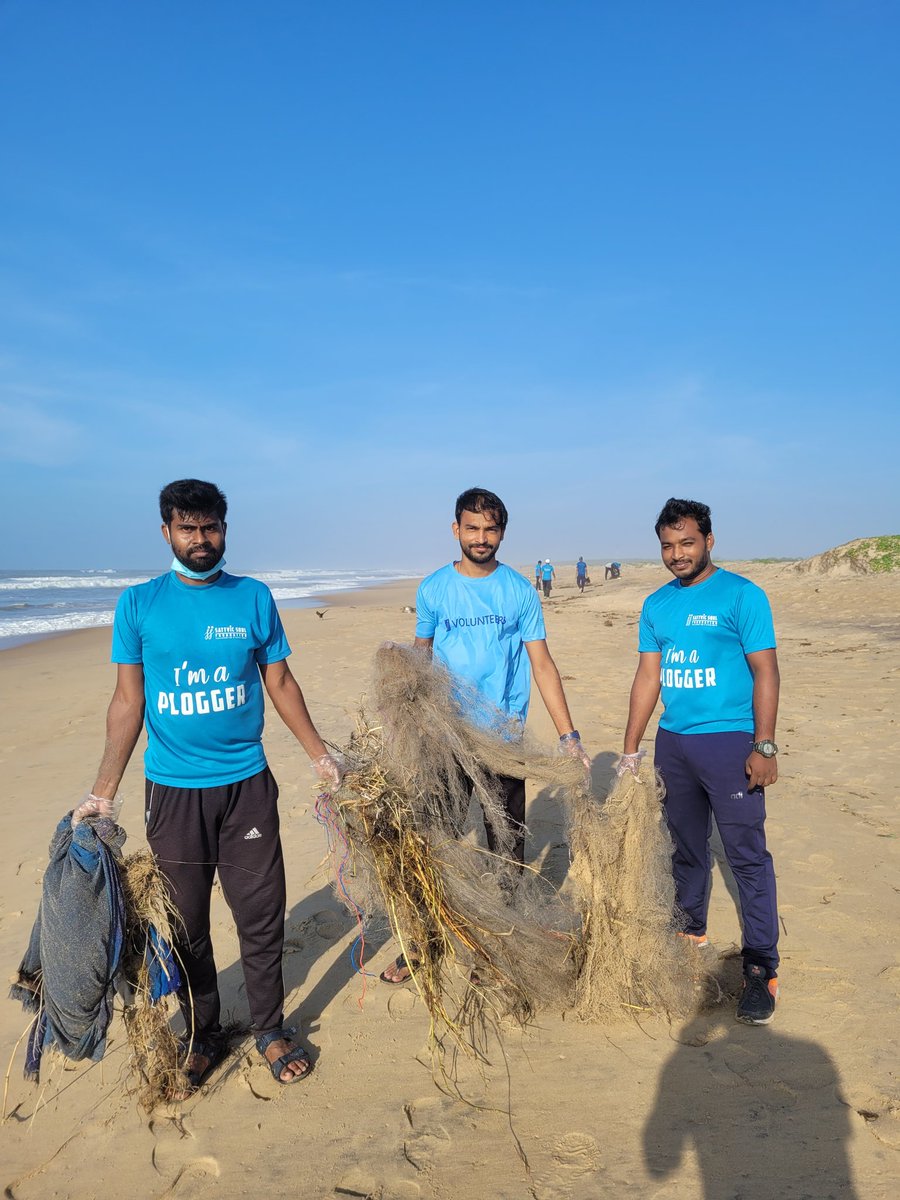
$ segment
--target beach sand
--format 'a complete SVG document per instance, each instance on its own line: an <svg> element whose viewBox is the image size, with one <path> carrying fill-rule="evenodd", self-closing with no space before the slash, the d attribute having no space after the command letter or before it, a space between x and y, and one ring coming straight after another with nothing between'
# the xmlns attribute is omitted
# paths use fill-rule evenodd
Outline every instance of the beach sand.
<svg viewBox="0 0 900 1200"><path fill-rule="evenodd" d="M149 1118L123 1090L125 1045L120 1017L113 1022L107 1055L100 1064L55 1064L38 1089L22 1080L24 1013L13 1001L0 1005L0 1040L10 1063L0 1185L14 1199L124 1195L130 1200L252 1196L572 1200L611 1198L754 1200L794 1197L886 1200L900 1192L898 1049L897 697L900 680L900 576L800 576L783 564L732 564L767 588L775 614L783 685L778 734L780 781L768 794L768 834L776 865L783 930L781 1000L772 1026L751 1029L733 1022L733 1005L674 1027L644 1015L601 1028L546 1011L525 1032L511 1027L489 1050L489 1066L463 1062L458 1073L466 1104L434 1086L426 1012L415 991L355 975L347 956L356 928L334 896L323 866L324 836L313 815L314 786L305 757L272 713L265 735L270 764L279 782L288 878L286 1012L313 1050L316 1070L302 1085L278 1087L246 1038L200 1096ZM102 749L105 712L113 682L108 630L76 633L0 653L3 872L0 947L6 976L14 974L34 919L49 839L57 820L90 787ZM560 583L545 606L549 640L594 768L596 793L604 795L619 748L636 657L637 618L643 596L668 578L660 566L624 567L623 578L576 592L573 567L556 567ZM318 608L285 612L295 671L323 736L345 742L379 642L413 638L415 583L325 598ZM225 1007L247 1021L236 936L219 888L214 895L214 933ZM562 875L567 859L555 803L529 788L530 859ZM727 878L715 867L711 915L712 960L741 940ZM130 850L142 846L142 762L136 753L123 784ZM397 948L375 935L366 961L381 971ZM553 729L537 697L529 723L535 734L552 742Z"/></svg>

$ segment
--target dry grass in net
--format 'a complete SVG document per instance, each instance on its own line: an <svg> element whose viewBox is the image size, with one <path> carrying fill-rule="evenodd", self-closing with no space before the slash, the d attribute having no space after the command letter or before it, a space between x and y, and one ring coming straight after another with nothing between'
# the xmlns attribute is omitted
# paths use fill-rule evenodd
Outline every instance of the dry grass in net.
<svg viewBox="0 0 900 1200"><path fill-rule="evenodd" d="M384 911L408 960L419 963L414 979L435 1024L470 1042L471 1020L484 1005L526 1021L538 1006L565 1004L573 980L577 918L535 871L520 872L508 855L514 839L498 794L496 775L536 778L552 785L576 785L582 774L577 764L486 732L459 715L481 701L473 694L462 695L448 673L414 648L387 645L376 653L374 682L356 734L344 751L350 767L343 786L329 803L353 855L353 898L366 915ZM473 794L497 833L500 850L496 856L461 838L470 803Z"/></svg>
<svg viewBox="0 0 900 1200"><path fill-rule="evenodd" d="M131 1068L136 1078L134 1089L143 1108L150 1112L156 1105L186 1091L187 1081L179 1066L179 1043L170 1026L172 1000L166 997L152 1004L148 958L153 952L150 942L150 925L171 945L172 941L172 926L179 918L167 895L166 889L152 854L144 849L126 856L120 869L126 908L126 942L123 961L123 973L128 986L133 993L133 1001L124 1009L124 1019L131 1052Z"/></svg>
<svg viewBox="0 0 900 1200"><path fill-rule="evenodd" d="M628 771L617 781L600 809L588 795L571 796L569 838L572 857L571 876L579 898L583 931L574 1007L583 1019L603 1021L625 1012L647 1012L673 1017L685 1015L694 1006L695 952L686 939L676 936L674 884L671 863L672 846L662 811L663 786L651 766L645 764L638 779Z"/></svg>
<svg viewBox="0 0 900 1200"><path fill-rule="evenodd" d="M437 1028L448 1028L460 1042L474 1043L484 1006L524 1021L542 1006L573 1007L583 1019L601 1021L643 1012L672 1017L690 1010L694 985L694 961L683 939L676 937L670 839L663 818L658 783L651 769L619 781L601 807L591 794L579 763L519 740L507 739L469 719L484 703L418 649L388 645L377 652L373 684L353 738L344 751L350 767L343 787L329 801L351 855L353 899L366 916L385 911L406 958L419 964L414 980ZM509 852L513 838L496 790L496 775L526 778L554 787L566 811L575 901L567 904L536 871L519 871L504 852L494 857L461 836L473 793Z"/></svg>

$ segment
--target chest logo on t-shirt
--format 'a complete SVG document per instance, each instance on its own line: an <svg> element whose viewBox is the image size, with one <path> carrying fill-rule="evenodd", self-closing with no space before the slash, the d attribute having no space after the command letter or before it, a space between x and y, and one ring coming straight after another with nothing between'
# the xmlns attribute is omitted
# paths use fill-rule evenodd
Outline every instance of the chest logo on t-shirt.
<svg viewBox="0 0 900 1200"><path fill-rule="evenodd" d="M443 622L447 633L456 628L463 628L476 627L496 624L504 625L507 619L505 615L491 614L469 617L445 618Z"/></svg>
<svg viewBox="0 0 900 1200"><path fill-rule="evenodd" d="M692 613L687 616L685 626L717 627L718 623L717 615L713 614L694 614Z"/></svg>
<svg viewBox="0 0 900 1200"><path fill-rule="evenodd" d="M247 627L230 625L221 626L207 625L203 640L246 640L248 637Z"/></svg>

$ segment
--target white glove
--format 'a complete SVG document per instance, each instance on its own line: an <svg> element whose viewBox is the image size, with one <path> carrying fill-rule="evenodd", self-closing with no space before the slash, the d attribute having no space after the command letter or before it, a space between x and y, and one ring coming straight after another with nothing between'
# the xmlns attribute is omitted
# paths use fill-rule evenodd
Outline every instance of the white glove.
<svg viewBox="0 0 900 1200"><path fill-rule="evenodd" d="M561 736L559 742L559 749L561 753L580 760L586 771L590 772L591 766L591 760L584 749L577 731L573 731L573 733Z"/></svg>
<svg viewBox="0 0 900 1200"><path fill-rule="evenodd" d="M329 785L335 790L339 789L346 768L344 763L339 757L327 753L311 761L311 766L318 779Z"/></svg>
<svg viewBox="0 0 900 1200"><path fill-rule="evenodd" d="M98 797L91 793L72 811L71 824L73 829L86 818L94 816L105 817L117 822L123 802L123 797L118 794L112 799Z"/></svg>
<svg viewBox="0 0 900 1200"><path fill-rule="evenodd" d="M622 754L615 765L616 777L621 778L625 773L630 771L635 778L639 777L641 763L646 754L645 750L642 749L633 754Z"/></svg>

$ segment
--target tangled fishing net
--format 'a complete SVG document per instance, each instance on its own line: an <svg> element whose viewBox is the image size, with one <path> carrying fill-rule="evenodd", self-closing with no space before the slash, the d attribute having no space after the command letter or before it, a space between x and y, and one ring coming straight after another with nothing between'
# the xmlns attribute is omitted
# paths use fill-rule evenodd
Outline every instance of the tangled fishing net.
<svg viewBox="0 0 900 1200"><path fill-rule="evenodd" d="M413 979L432 1017L433 1029L449 1030L460 1043L472 1042L473 1023L486 1007L524 1022L540 1007L573 1007L584 1019L602 1019L641 1008L671 1015L682 1010L691 984L681 939L673 937L671 851L655 785L648 777L618 784L601 809L591 795L580 761L549 752L500 728L496 711L492 728L482 699L416 647L389 645L378 650L368 703L359 714L357 732L343 751L349 767L340 791L320 798L320 815L329 829L340 893L364 922L384 912L408 962L417 964ZM496 776L533 780L556 790L567 814L575 898L567 901L538 871L520 867L508 856L515 836L502 806ZM471 797L475 797L498 837L499 853L491 854L464 834Z"/></svg>
<svg viewBox="0 0 900 1200"><path fill-rule="evenodd" d="M582 917L579 966L573 1007L585 1019L610 1019L624 1011L682 1016L690 1010L694 997L694 958L688 940L679 938L671 860L672 847L662 810L663 787L652 766L643 765L639 779L625 771L600 808L585 792L569 796L568 833L572 860L570 874Z"/></svg>
<svg viewBox="0 0 900 1200"><path fill-rule="evenodd" d="M157 1105L189 1089L181 1066L185 1055L170 1025L172 1003L168 998L177 982L178 974L170 948L173 944L172 925L179 919L154 858L148 849L125 856L120 868L126 911L126 941L123 956L120 989L126 992L127 1003L124 1009L124 1021L131 1054L130 1065L139 1102L149 1112Z"/></svg>

